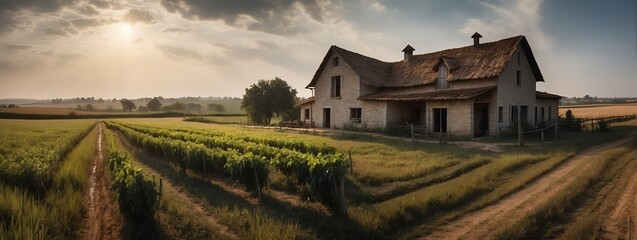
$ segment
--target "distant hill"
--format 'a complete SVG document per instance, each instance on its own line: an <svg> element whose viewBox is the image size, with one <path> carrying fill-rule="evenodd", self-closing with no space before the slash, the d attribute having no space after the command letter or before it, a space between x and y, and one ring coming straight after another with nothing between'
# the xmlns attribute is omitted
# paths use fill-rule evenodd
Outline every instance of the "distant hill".
<svg viewBox="0 0 637 240"><path fill-rule="evenodd" d="M42 103L49 102L48 100L30 99L11 98L6 98L4 99L0 99L0 105L16 104L19 105L25 104Z"/></svg>
<svg viewBox="0 0 637 240"><path fill-rule="evenodd" d="M89 104L93 107L93 111L102 112L117 112L122 110L121 99L95 99L91 97L83 98L59 99L0 99L0 105L17 104L21 108L38 108L42 109L49 108L74 109L78 109L78 106L84 108ZM192 103L201 105L201 111L186 111L198 114L246 114L240 107L242 99L229 97L181 97L179 98L160 98L163 107L179 102L186 104ZM144 106L153 98L140 98L136 99L128 99L134 102L136 106ZM208 105L212 103L223 106L225 111L209 110ZM7 109L6 111L11 111Z"/></svg>

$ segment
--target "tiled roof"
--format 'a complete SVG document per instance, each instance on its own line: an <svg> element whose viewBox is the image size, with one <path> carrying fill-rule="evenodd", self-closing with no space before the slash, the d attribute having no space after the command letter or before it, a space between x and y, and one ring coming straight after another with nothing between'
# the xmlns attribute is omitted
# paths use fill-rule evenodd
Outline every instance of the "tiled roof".
<svg viewBox="0 0 637 240"><path fill-rule="evenodd" d="M451 71L448 76L448 81L492 78L500 75L520 44L525 54L537 81L544 81L543 77L538 66L525 36L517 36L493 42L483 43L476 47L472 45L464 47L444 50L420 55L413 55L408 61L386 62L359 54L333 45L328 51L308 87L313 87L326 65L332 53L337 53L359 75L362 82L368 85L378 87L405 87L422 85L434 83L437 77L437 72L435 66L445 62Z"/></svg>

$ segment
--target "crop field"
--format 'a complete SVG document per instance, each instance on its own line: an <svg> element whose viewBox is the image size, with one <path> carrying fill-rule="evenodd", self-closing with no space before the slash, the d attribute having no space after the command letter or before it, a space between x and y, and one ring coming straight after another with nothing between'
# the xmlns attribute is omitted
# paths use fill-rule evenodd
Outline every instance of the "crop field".
<svg viewBox="0 0 637 240"><path fill-rule="evenodd" d="M634 175L637 120L616 125L608 132L563 132L558 140L546 142L531 142L528 147L498 146L499 152L459 147L454 144L423 143L360 134L284 131L185 121L181 118L156 119L112 119L92 128L94 121L44 121L2 120L0 158L5 167L0 176L2 191L13 198L31 199L22 204L0 198L0 235L10 238L38 239L49 238L90 238L106 227L116 230L112 238L128 238L132 237L180 239L453 239L472 237L509 239L584 236L622 237L627 230L623 220L636 210L630 187L611 187L619 183L623 186L637 185ZM88 150L89 159L75 172L84 170L84 175L77 178L81 186L59 193L59 179L69 171L65 166L85 141L93 148ZM19 222L12 220L18 212L34 212L30 216L44 215L57 204L77 211L67 219L80 229L68 229L50 224L46 218L27 217ZM30 150L24 146L39 146L58 154L46 161L31 157L45 150ZM34 173L18 170L32 159L46 170ZM61 204L59 197L73 195L77 205ZM95 197L76 197L88 194L86 186L98 185ZM627 214L607 216L621 206ZM604 221L586 222L588 215ZM102 174L105 188L99 189ZM589 231L602 227L610 231ZM94 206L105 211L93 213ZM110 218L101 218L99 214L107 214ZM50 200L50 196L59 196L57 200Z"/></svg>
<svg viewBox="0 0 637 240"><path fill-rule="evenodd" d="M627 103L625 104L606 104L584 105L562 106L560 107L559 114L563 116L567 110L571 110L575 117L582 118L593 118L615 116L629 115L633 114L637 114L637 103Z"/></svg>

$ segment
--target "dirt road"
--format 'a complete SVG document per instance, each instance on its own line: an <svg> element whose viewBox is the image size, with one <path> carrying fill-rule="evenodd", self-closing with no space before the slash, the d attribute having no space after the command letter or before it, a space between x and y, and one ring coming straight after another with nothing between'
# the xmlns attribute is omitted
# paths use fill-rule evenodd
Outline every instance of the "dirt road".
<svg viewBox="0 0 637 240"><path fill-rule="evenodd" d="M603 217L601 223L601 227L604 239L629 239L628 231L631 230L630 239L636 239L637 237L637 182L637 160L634 153L629 155L632 159L619 179L607 187L613 187L606 196L602 196L604 201L599 208ZM629 226L629 221L631 222Z"/></svg>
<svg viewBox="0 0 637 240"><path fill-rule="evenodd" d="M615 141L590 148L567 160L556 168L552 170L526 186L526 187L486 207L463 216L437 228L430 234L420 239L486 239L491 237L510 222L523 216L544 203L559 191L570 185L575 178L573 176L590 164L587 160L605 150L622 144L630 140L633 136Z"/></svg>
<svg viewBox="0 0 637 240"><path fill-rule="evenodd" d="M86 215L82 218L82 224L78 232L78 239L121 239L124 222L123 218L119 212L117 205L112 194L109 189L110 183L110 171L108 171L108 164L104 156L104 146L103 139L102 124L99 124L99 131L97 152L93 160L89 182L89 188L85 197L85 204L88 210Z"/></svg>

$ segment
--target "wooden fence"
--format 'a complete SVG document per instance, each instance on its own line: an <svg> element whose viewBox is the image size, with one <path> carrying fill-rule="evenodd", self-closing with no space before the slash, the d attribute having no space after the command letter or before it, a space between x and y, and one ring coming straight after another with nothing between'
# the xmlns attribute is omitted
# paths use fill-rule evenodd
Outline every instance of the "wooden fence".
<svg viewBox="0 0 637 240"><path fill-rule="evenodd" d="M606 117L596 118L574 118L570 120L569 119L561 118L559 120L560 129L575 131L587 131L591 132L598 131L602 131L606 130L610 128L612 123L632 120L637 118L637 114L632 115L627 115Z"/></svg>

